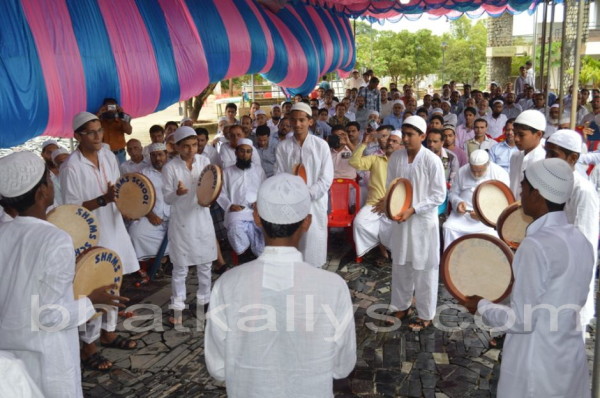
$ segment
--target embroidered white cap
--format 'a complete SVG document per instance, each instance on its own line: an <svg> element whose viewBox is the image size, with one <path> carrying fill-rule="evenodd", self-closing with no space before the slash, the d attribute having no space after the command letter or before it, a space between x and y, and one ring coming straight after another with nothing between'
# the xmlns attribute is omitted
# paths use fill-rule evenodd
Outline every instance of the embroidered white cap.
<svg viewBox="0 0 600 398"><path fill-rule="evenodd" d="M265 180L259 188L257 200L257 210L261 219L271 223L280 225L293 224L304 220L310 211L311 202L310 193L306 184L300 177L285 173L281 173Z"/></svg>
<svg viewBox="0 0 600 398"><path fill-rule="evenodd" d="M178 128L177 128L173 134L175 143L178 143L183 140L192 136L195 137L197 135L195 131L192 127L188 126L182 126Z"/></svg>
<svg viewBox="0 0 600 398"><path fill-rule="evenodd" d="M63 154L69 155L70 154L68 150L66 148L60 147L58 149L54 150L51 154L51 160L56 164L55 159L59 156Z"/></svg>
<svg viewBox="0 0 600 398"><path fill-rule="evenodd" d="M543 113L537 110L525 110L517 117L514 123L524 125L529 127L537 131L544 131L546 128L546 121L545 117Z"/></svg>
<svg viewBox="0 0 600 398"><path fill-rule="evenodd" d="M574 178L573 171L569 164L563 160L558 158L550 158L541 160L533 163L526 168L525 172L525 176L533 188L537 189L543 198L551 202L558 204L565 203L571 195L574 182Z"/></svg>
<svg viewBox="0 0 600 398"><path fill-rule="evenodd" d="M469 163L474 166L479 166L487 164L490 160L488 152L484 150L478 149L473 151L469 157Z"/></svg>
<svg viewBox="0 0 600 398"><path fill-rule="evenodd" d="M403 121L403 126L408 125L415 128L422 134L426 132L427 128L426 122L425 121L422 117L418 116L410 116Z"/></svg>
<svg viewBox="0 0 600 398"><path fill-rule="evenodd" d="M310 117L312 117L312 111L311 107L307 104L303 102L298 102L294 104L291 109L291 112L296 111L300 111L304 112Z"/></svg>
<svg viewBox="0 0 600 398"><path fill-rule="evenodd" d="M167 149L165 144L163 143L152 143L149 147L149 153L161 151L166 151Z"/></svg>
<svg viewBox="0 0 600 398"><path fill-rule="evenodd" d="M45 148L50 145L54 145L58 147L59 147L59 145L57 141L52 139L50 139L43 142L41 149L43 152Z"/></svg>
<svg viewBox="0 0 600 398"><path fill-rule="evenodd" d="M250 139L246 138L242 138L237 140L237 145L238 147L242 145L247 145L251 147L251 148L253 147L253 143Z"/></svg>
<svg viewBox="0 0 600 398"><path fill-rule="evenodd" d="M546 142L554 144L560 147L573 152L581 153L582 147L582 139L580 134L575 131L568 129L561 129L552 134Z"/></svg>
<svg viewBox="0 0 600 398"><path fill-rule="evenodd" d="M44 175L46 168L44 161L38 156L32 152L28 151L21 151L12 153L4 157L0 158L0 197L11 198L18 197L28 192L38 184Z"/></svg>
<svg viewBox="0 0 600 398"><path fill-rule="evenodd" d="M74 116L72 126L74 131L75 131L89 121L98 120L98 116L92 113L84 111L79 113Z"/></svg>

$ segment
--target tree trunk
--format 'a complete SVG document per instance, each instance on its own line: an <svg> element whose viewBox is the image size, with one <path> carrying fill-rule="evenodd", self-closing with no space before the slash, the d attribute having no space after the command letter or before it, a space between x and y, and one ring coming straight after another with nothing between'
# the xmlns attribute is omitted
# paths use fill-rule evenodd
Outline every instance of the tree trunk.
<svg viewBox="0 0 600 398"><path fill-rule="evenodd" d="M190 113L190 118L196 123L203 105L207 98L211 95L215 88L218 83L216 83L212 83L207 86L201 93L193 98L193 106Z"/></svg>

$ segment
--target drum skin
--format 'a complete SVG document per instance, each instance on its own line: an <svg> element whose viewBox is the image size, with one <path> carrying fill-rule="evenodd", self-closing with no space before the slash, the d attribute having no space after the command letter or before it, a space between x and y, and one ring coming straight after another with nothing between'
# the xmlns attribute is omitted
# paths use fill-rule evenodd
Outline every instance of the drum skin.
<svg viewBox="0 0 600 398"><path fill-rule="evenodd" d="M522 241L525 237L527 228L533 221L533 218L524 214L520 201L512 204L505 209L499 216L497 226L497 230L499 237L513 249L517 249Z"/></svg>
<svg viewBox="0 0 600 398"><path fill-rule="evenodd" d="M222 187L222 171L220 167L209 163L202 171L199 178L196 191L197 195L198 205L205 207L209 207L216 201L220 194Z"/></svg>
<svg viewBox="0 0 600 398"><path fill-rule="evenodd" d="M412 185L408 179L402 178L396 178L391 183L385 198L385 211L388 218L395 221L400 220L399 216L401 212L406 210L411 207L413 194Z"/></svg>
<svg viewBox="0 0 600 398"><path fill-rule="evenodd" d="M133 220L139 219L149 214L154 207L156 198L155 189L150 179L139 173L126 173L115 183L115 203L120 212L123 216Z"/></svg>
<svg viewBox="0 0 600 398"><path fill-rule="evenodd" d="M473 197L472 202L474 211L482 223L490 227L495 228L500 214L507 206L515 202L514 195L508 186L502 182L497 180L490 180L482 183L477 186L473 193Z"/></svg>
<svg viewBox="0 0 600 398"><path fill-rule="evenodd" d="M509 296L514 279L512 271L513 251L504 242L497 238L486 234L470 234L457 239L444 251L441 261L441 275L447 289L460 303L464 303L469 296L477 295L496 303L500 302Z"/></svg>

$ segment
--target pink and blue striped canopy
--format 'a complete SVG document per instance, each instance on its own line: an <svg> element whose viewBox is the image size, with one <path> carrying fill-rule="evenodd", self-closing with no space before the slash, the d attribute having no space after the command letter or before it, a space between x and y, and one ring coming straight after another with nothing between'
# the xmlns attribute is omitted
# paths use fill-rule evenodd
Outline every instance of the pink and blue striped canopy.
<svg viewBox="0 0 600 398"><path fill-rule="evenodd" d="M73 115L82 110L96 112L105 97L116 98L126 111L135 117L151 113L198 94L211 82L252 73L261 73L269 80L286 88L291 93L308 93L315 85L320 75L337 70L348 72L355 63L355 47L349 20L339 13L300 3L286 5L276 13L254 0L1 0L0 5L0 116L3 128L0 134L0 147L9 147L41 134L59 137L72 137L71 122Z"/></svg>

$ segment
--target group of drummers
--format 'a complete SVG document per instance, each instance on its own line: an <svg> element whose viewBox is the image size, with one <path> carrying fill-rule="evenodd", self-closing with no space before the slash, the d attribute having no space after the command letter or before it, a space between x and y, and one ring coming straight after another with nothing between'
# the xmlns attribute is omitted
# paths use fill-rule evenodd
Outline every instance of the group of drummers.
<svg viewBox="0 0 600 398"><path fill-rule="evenodd" d="M0 203L4 211L0 225L0 273L0 348L23 362L32 381L31 390L41 389L43 396L81 396L79 359L90 368L107 371L113 364L98 353L96 343L120 349L135 349L138 343L115 333L119 310L128 300L118 294L122 276L140 271L140 261L154 259L145 271L154 272L167 255L172 263L170 324L181 325L187 297L186 280L190 266L195 266L197 278L196 303L209 312L215 300L225 305L229 287L244 296L243 266L225 273L211 294L213 264L223 264L215 214L222 210L228 241L236 255L248 254L263 266L262 288L281 292L290 287L280 270L266 272L269 261L292 261L321 268L327 261L329 191L335 175L335 154L327 141L312 133L316 120L309 104L299 100L283 115L292 131L277 131L265 144L256 144L267 134L238 124L234 113L226 118L223 138L210 144L206 131L193 129L187 120L180 126L154 127L149 131L153 142L144 149L136 139L126 143L130 159L121 164L103 141L103 126L97 115L83 111L72 119L77 148L71 155L54 142L45 143L42 153L45 162L31 152L17 152L0 159ZM537 109L523 112L508 126L517 148L512 154L508 171L494 163L486 149L470 151L467 162L450 176L446 152L430 150L424 144L432 141L426 119L420 116L405 116L399 130L384 126L366 129L346 162L364 173L367 194L354 220L354 243L358 258L378 246L384 257L391 253L392 275L389 323L406 320L413 332L429 328L436 314L441 263L444 283L468 310L481 313L488 325L505 328L508 333L497 396L587 396L588 374L582 333L594 315L593 284L600 214L596 189L576 168L584 145L580 133L560 129L545 140L546 119ZM226 350L243 349L220 334L209 316L206 335L206 361L211 374L226 381L231 396L245 396L232 390L242 377L229 381ZM326 377L344 377L352 370L356 356L353 321L329 361L343 360L344 366L328 368ZM326 287L313 280L313 288L342 297L341 315L352 310L348 290L341 279L326 279L324 271L313 276L328 281ZM559 313L557 330L550 330L553 318L544 311L524 312L523 305L574 305L583 310ZM487 262L509 265L483 271L487 280L478 279L478 266ZM41 335L28 326L37 318L36 330L61 326L59 331ZM296 245L299 253L286 255L272 247ZM260 156L272 144L271 171ZM29 299L39 295L39 308L49 307L35 313ZM54 304L67 308L70 318L50 308ZM107 305L98 317L93 304Z"/></svg>

